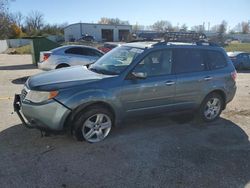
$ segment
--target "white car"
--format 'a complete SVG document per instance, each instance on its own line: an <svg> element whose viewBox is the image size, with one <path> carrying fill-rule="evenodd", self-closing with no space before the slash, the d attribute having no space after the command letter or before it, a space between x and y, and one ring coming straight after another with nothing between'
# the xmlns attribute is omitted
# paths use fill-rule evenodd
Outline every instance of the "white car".
<svg viewBox="0 0 250 188"><path fill-rule="evenodd" d="M40 62L38 62L38 68L44 70L50 70L55 69L72 66L79 65L89 65L93 63L101 57L104 53L97 49L92 47L80 45L66 45L68 46L64 46L57 48L56 48L50 51L46 51L40 52Z"/></svg>

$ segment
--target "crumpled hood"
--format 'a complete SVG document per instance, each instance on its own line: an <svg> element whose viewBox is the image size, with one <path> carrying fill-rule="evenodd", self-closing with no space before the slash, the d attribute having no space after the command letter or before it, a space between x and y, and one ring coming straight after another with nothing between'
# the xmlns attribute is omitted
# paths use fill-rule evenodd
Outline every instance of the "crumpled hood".
<svg viewBox="0 0 250 188"><path fill-rule="evenodd" d="M82 66L73 66L75 67L64 68L46 72L35 75L29 78L26 84L29 89L34 90L53 90L60 89L68 87L72 87L76 85L82 84L95 81L108 77L111 77L108 75L104 75L93 72L88 70L86 67Z"/></svg>

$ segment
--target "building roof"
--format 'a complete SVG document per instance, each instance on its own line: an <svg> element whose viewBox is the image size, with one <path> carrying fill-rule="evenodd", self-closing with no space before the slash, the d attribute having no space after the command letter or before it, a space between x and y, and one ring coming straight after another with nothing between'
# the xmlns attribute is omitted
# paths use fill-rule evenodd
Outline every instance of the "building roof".
<svg viewBox="0 0 250 188"><path fill-rule="evenodd" d="M132 27L132 25L128 25L116 24L106 24L92 23L84 23L78 22L80 23L75 23L68 25L63 29L65 29L73 25L81 24L88 25L94 25L92 26L96 25L100 25L111 26L123 26Z"/></svg>

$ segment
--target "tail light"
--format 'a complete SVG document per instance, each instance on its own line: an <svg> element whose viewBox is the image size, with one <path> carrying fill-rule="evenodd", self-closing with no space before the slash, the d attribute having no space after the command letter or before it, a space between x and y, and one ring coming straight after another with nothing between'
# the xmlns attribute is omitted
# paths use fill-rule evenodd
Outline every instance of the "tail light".
<svg viewBox="0 0 250 188"><path fill-rule="evenodd" d="M231 71L231 76L233 80L236 80L237 74L236 70L232 72Z"/></svg>
<svg viewBox="0 0 250 188"><path fill-rule="evenodd" d="M44 53L43 56L43 61L45 61L49 58L51 54L47 53Z"/></svg>

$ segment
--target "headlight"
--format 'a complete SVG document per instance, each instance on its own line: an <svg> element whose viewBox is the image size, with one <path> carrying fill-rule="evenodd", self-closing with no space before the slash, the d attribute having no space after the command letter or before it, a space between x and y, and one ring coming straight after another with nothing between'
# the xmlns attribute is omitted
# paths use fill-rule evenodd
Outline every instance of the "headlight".
<svg viewBox="0 0 250 188"><path fill-rule="evenodd" d="M35 103L40 103L53 98L57 96L58 95L58 91L52 91L48 92L42 91L38 91L30 90L27 94L25 98L25 100L28 100Z"/></svg>

